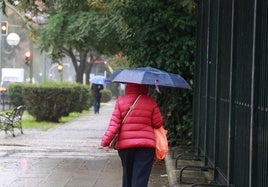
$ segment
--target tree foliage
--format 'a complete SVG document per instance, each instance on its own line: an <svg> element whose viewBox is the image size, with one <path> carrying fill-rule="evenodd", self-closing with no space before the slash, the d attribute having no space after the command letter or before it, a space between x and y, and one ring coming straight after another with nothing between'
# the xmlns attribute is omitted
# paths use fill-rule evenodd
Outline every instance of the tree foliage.
<svg viewBox="0 0 268 187"><path fill-rule="evenodd" d="M32 38L37 43L40 50L46 52L50 55L54 62L58 62L63 56L69 56L73 63L76 73L76 82L82 82L84 73L87 75L86 80L89 81L89 74L93 63L100 58L100 54L113 54L118 51L117 42L118 40L114 25L112 23L110 15L105 4L98 1L78 0L73 0L65 1L61 0L39 1L21 0L17 7L26 15L28 15L29 22L32 27ZM48 18L42 23L38 21L38 17Z"/></svg>
<svg viewBox="0 0 268 187"><path fill-rule="evenodd" d="M195 43L195 18L193 13L194 5L193 1L163 0L148 1L138 0L134 1L130 0L121 0L113 2L112 8L121 21L118 25L118 31L120 34L120 46L124 55L126 55L131 62L131 66L137 67L142 66L150 66L165 70L169 72L180 74L193 86L194 61ZM186 144L191 140L192 108L192 95L193 91L162 88L160 94L156 94L157 99L165 119L165 126L169 129L170 141L173 144L181 143Z"/></svg>
<svg viewBox="0 0 268 187"><path fill-rule="evenodd" d="M121 51L125 60L127 59L132 67L145 66L150 66L165 70L169 72L180 74L193 86L194 59L195 45L195 5L194 0L156 0L152 1L136 0L51 0L33 1L35 0L21 0L20 5L25 12L30 11L33 15L44 14L49 14L47 22L39 29L33 29L34 36L41 49L50 53L53 58L57 59L65 55L69 56L72 60L78 76L77 81L82 81L82 73L87 72L90 68L90 63L87 63L87 59L94 60L99 54L115 54ZM161 108L165 120L165 124L169 131L171 144L178 144L182 138L184 145L189 140L191 135L192 97L193 90L182 90L167 88L161 88L162 93L155 95Z"/></svg>

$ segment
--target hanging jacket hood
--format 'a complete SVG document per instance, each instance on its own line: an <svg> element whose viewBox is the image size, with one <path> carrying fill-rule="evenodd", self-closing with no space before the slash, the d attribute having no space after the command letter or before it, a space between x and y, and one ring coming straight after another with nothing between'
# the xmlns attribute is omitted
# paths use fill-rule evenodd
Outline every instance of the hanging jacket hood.
<svg viewBox="0 0 268 187"><path fill-rule="evenodd" d="M125 93L127 94L125 95L130 94L138 94L147 95L148 90L147 85L139 84L131 83L127 83Z"/></svg>

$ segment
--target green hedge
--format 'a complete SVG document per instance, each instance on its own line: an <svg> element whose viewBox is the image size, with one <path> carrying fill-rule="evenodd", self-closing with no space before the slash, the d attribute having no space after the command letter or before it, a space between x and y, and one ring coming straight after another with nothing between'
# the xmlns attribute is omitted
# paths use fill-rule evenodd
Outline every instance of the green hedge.
<svg viewBox="0 0 268 187"><path fill-rule="evenodd" d="M81 112L84 110L88 110L91 105L92 107L92 99L90 90L89 86L73 83L65 83L49 82L38 84L14 84L10 85L8 95L9 93L10 102L15 106L22 104L26 105L29 114L33 116L38 121L49 121L58 122L62 116L68 116L72 112Z"/></svg>
<svg viewBox="0 0 268 187"><path fill-rule="evenodd" d="M22 92L24 85L25 87L25 83L15 83L13 84L9 84L8 89L8 94L10 102L11 107L12 106L16 106L25 105L23 98L23 92L22 94L23 90Z"/></svg>
<svg viewBox="0 0 268 187"><path fill-rule="evenodd" d="M106 89L102 90L101 94L102 92L101 102L104 102L105 103L111 100L112 96L112 92L108 89Z"/></svg>

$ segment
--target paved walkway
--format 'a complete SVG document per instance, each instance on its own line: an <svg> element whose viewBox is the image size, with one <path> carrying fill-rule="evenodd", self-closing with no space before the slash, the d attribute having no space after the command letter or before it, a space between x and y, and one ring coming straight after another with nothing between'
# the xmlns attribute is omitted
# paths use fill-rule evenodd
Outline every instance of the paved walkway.
<svg viewBox="0 0 268 187"><path fill-rule="evenodd" d="M113 150L108 153L103 152L99 145L102 136L107 127L114 105L114 101L103 104L99 114L95 114L91 112L63 125L59 125L47 131L24 129L24 134L20 136L19 131L14 139L11 135L6 135L2 130L0 133L0 187L121 187L121 174L122 176L121 164L116 151ZM169 187L166 169L161 166L161 163L155 163L150 181L149 187Z"/></svg>

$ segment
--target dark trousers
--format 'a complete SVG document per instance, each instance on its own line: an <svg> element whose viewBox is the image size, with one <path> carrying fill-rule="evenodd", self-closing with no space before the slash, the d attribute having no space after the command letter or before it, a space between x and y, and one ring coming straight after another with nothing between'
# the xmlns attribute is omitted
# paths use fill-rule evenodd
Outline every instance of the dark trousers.
<svg viewBox="0 0 268 187"><path fill-rule="evenodd" d="M121 159L121 161L123 169L123 182L122 186L125 187L147 187L154 159L155 148L130 148L130 149L126 149L118 150L118 153Z"/></svg>
<svg viewBox="0 0 268 187"><path fill-rule="evenodd" d="M93 98L94 112L97 113L99 113L100 105L100 103L101 97L93 97Z"/></svg>

